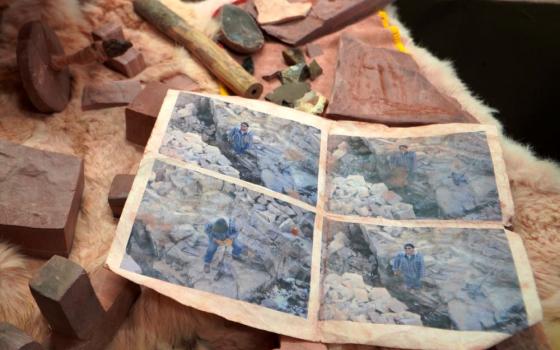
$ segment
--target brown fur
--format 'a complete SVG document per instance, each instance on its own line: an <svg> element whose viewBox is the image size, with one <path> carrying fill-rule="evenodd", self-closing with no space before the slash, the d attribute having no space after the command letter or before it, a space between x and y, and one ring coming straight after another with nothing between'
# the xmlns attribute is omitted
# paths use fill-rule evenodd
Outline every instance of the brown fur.
<svg viewBox="0 0 560 350"><path fill-rule="evenodd" d="M116 108L85 112L81 110L81 91L86 82L123 79L120 75L96 64L83 67L72 67L73 80L72 99L65 112L46 117L33 112L26 103L19 84L2 84L0 91L0 138L43 149L73 154L84 158L86 184L71 258L90 270L102 264L112 241L116 225L107 203L107 196L113 176L120 173L135 173L143 150L127 142L124 135L124 108ZM11 4L2 13L0 52L1 57L13 56L18 27L27 20L41 18L56 30L67 52L75 51L89 43L91 29L109 20L118 20L125 28L125 34L144 54L148 68L137 77L143 81L151 81L179 72L187 74L208 92L217 92L217 85L208 72L193 60L184 49L176 47L135 15L129 0L19 0L14 2L3 0L0 5ZM535 158L528 149L504 137L502 141L516 208L515 229L523 238L534 270L540 295L543 301L549 335L560 328L560 261L557 257L560 245L557 235L560 229L560 169L556 164ZM146 288L110 348L115 349L269 349L275 338L268 333L260 332L178 304ZM13 247L0 243L0 321L7 320L22 328L40 341L48 336L48 329L29 292L27 282L43 261L18 255ZM483 122L499 125L489 108L476 99L460 81L449 63L438 60L425 50L414 45L403 28L403 39L424 72L438 88L460 101L464 108ZM216 25L199 14L212 12L212 6L228 0L207 0L200 4L192 5L176 0L165 0L167 4L202 30L211 33ZM393 14L390 22L397 23ZM560 345L560 339L555 338L556 345Z"/></svg>

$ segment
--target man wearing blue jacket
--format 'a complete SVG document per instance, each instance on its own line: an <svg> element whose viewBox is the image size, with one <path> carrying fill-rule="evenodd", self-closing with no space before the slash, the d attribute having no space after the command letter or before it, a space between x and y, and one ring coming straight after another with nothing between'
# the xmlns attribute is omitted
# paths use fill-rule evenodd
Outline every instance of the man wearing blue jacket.
<svg viewBox="0 0 560 350"><path fill-rule="evenodd" d="M249 126L247 122L242 122L239 127L235 127L231 129L228 133L228 140L230 143L236 154L240 155L245 153L253 144L253 135L252 131L249 131Z"/></svg>
<svg viewBox="0 0 560 350"><path fill-rule="evenodd" d="M220 218L213 222L205 225L205 232L208 236L208 247L204 259L204 273L210 273L210 264L219 246L225 246L227 247L232 246L232 255L234 259L241 259L240 257L243 250L242 244L236 241L239 233L235 225L234 220L230 219L228 223L224 218Z"/></svg>
<svg viewBox="0 0 560 350"><path fill-rule="evenodd" d="M393 273L397 276L403 275L407 289L421 289L421 280L424 275L425 266L423 256L415 251L415 247L411 242L404 245L404 251L397 254L394 258L392 264Z"/></svg>

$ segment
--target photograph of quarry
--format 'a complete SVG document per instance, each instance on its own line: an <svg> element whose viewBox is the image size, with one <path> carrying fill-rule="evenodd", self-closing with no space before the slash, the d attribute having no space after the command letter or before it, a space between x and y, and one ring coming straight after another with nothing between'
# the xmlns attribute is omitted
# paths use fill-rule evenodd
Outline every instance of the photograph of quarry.
<svg viewBox="0 0 560 350"><path fill-rule="evenodd" d="M329 137L328 146L327 186L328 200L328 210L336 214L370 217L380 217L399 220L422 219L444 219L494 221L501 220L500 204L492 160L486 137L483 132L465 132L440 136L405 138L370 138L333 135Z"/></svg>
<svg viewBox="0 0 560 350"><path fill-rule="evenodd" d="M247 181L287 195L313 205L317 203L317 189L321 133L319 129L296 122L262 113L234 104L203 96L181 93L178 97L159 153L187 162L196 164L204 168Z"/></svg>
<svg viewBox="0 0 560 350"><path fill-rule="evenodd" d="M513 260L504 231L496 229L412 228L389 226L366 225L333 221L327 221L324 229L323 248L321 320L339 320L370 323L411 325L465 331L494 331L511 333L527 327L527 316Z"/></svg>
<svg viewBox="0 0 560 350"><path fill-rule="evenodd" d="M315 214L290 204L218 179L156 160L141 201L121 265L123 269L172 283L244 301L305 318L307 313L310 286L311 256Z"/></svg>

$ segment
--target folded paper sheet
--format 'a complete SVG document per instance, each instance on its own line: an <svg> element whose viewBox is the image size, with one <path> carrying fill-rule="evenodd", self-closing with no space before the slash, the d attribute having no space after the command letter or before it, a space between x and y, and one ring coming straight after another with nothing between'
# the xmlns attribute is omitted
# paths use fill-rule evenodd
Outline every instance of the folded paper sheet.
<svg viewBox="0 0 560 350"><path fill-rule="evenodd" d="M356 122L335 122L264 102L171 91L166 97L120 220L108 260L109 267L118 274L188 305L250 326L308 340L412 348L447 349L472 349L490 346L541 320L541 309L527 256L519 236L504 229L513 217L513 204L495 127L475 124L449 124L402 129Z"/></svg>

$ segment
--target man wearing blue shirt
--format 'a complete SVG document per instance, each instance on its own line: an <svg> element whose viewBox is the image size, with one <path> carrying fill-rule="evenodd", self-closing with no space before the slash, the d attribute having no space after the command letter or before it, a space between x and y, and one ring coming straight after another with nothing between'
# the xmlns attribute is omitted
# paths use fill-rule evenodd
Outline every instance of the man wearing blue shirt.
<svg viewBox="0 0 560 350"><path fill-rule="evenodd" d="M421 280L424 275L425 266L423 256L415 251L415 247L411 242L404 245L404 251L397 254L394 258L392 264L393 273L397 276L403 276L407 289L421 289Z"/></svg>
<svg viewBox="0 0 560 350"><path fill-rule="evenodd" d="M229 220L229 224L224 218L219 218L214 222L205 225L205 232L208 236L208 247L204 259L204 273L210 273L210 264L219 246L227 246L226 247L232 246L232 255L234 259L239 259L243 249L242 245L236 241L239 233L232 219Z"/></svg>
<svg viewBox="0 0 560 350"><path fill-rule="evenodd" d="M235 127L231 129L228 133L228 140L234 150L236 154L240 155L245 153L251 147L253 143L253 135L252 131L249 131L249 126L247 122L242 122L239 127Z"/></svg>
<svg viewBox="0 0 560 350"><path fill-rule="evenodd" d="M408 146L403 144L399 146L399 152L398 152L390 157L390 164L393 169L403 169L406 174L407 180L407 184L409 184L414 180L414 176L416 169L416 153L408 150Z"/></svg>

